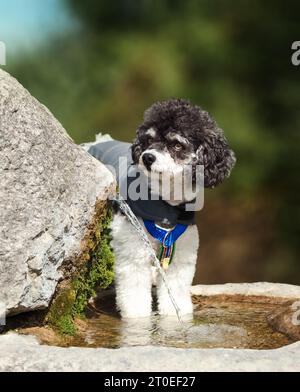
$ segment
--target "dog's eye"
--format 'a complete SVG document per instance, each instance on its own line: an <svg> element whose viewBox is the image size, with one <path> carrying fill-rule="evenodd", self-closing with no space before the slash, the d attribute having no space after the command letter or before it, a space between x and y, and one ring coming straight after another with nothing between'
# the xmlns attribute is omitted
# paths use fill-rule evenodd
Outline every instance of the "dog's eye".
<svg viewBox="0 0 300 392"><path fill-rule="evenodd" d="M177 142L174 146L175 151L181 151L182 149L182 145L178 143Z"/></svg>
<svg viewBox="0 0 300 392"><path fill-rule="evenodd" d="M148 136L147 141L148 144L151 144L154 140L154 138L150 136Z"/></svg>

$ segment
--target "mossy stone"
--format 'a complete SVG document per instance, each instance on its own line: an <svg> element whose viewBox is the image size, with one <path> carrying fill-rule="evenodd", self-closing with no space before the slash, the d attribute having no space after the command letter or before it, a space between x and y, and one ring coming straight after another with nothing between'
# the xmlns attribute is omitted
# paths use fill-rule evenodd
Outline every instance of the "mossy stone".
<svg viewBox="0 0 300 392"><path fill-rule="evenodd" d="M99 288L105 289L111 285L114 279L114 255L110 245L111 238L109 226L112 218L112 212L110 208L107 208L99 220L95 228L93 236L87 242L87 251L81 255L81 261L84 260L83 267L73 277L67 288L61 290L51 305L46 321L53 327L63 334L73 335L77 332L74 323L74 318L83 316L89 300L96 295L96 290Z"/></svg>

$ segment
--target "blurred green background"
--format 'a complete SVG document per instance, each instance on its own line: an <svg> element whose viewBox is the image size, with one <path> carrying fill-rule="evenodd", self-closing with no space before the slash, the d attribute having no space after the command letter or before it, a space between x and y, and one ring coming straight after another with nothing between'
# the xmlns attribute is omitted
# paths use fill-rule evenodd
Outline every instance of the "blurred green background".
<svg viewBox="0 0 300 392"><path fill-rule="evenodd" d="M7 71L11 73L55 114L77 143L91 140L96 132L109 132L113 137L131 141L146 109L154 101L172 97L184 97L210 111L223 129L237 155L238 161L230 179L218 189L206 192L205 207L198 215L201 245L195 282L208 283L255 281L276 281L300 284L299 239L300 207L299 203L300 87L300 68L291 64L292 42L300 39L299 2L287 0L225 0L117 0L113 1L99 0L0 0L0 39L7 44Z"/></svg>

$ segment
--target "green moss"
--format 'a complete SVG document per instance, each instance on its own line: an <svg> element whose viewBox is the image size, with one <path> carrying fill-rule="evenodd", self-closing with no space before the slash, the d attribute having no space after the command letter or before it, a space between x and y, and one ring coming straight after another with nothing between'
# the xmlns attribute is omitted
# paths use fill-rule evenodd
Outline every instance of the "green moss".
<svg viewBox="0 0 300 392"><path fill-rule="evenodd" d="M108 209L104 217L101 218L97 224L92 237L87 242L87 250L82 256L82 260L87 260L79 272L74 276L67 289L62 290L55 299L50 309L47 320L50 324L62 334L73 335L77 332L74 323L74 318L83 316L89 299L95 296L97 288L105 289L113 282L114 276L114 255L110 246L111 237L109 227L112 215L111 209Z"/></svg>
<svg viewBox="0 0 300 392"><path fill-rule="evenodd" d="M72 312L74 302L76 298L76 294L74 290L68 288L61 291L52 304L49 312L47 318L47 322L57 329L62 334L74 335L76 331L73 321Z"/></svg>
<svg viewBox="0 0 300 392"><path fill-rule="evenodd" d="M60 333L64 335L68 335L72 336L76 335L76 328L74 324L74 320L70 315L66 315L61 317L56 325L56 326Z"/></svg>

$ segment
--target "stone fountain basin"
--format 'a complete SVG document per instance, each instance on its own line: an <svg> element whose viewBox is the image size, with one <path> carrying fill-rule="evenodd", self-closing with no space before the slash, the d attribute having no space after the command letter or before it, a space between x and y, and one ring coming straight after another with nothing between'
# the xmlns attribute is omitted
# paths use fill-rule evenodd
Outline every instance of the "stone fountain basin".
<svg viewBox="0 0 300 392"><path fill-rule="evenodd" d="M234 308L239 309L241 314L249 312L254 305L255 310L253 324L257 323L264 314L273 330L263 338L251 339L246 335L246 346L255 347L257 342L257 349L241 348L180 348L156 346L121 347L116 349L77 347L55 347L40 344L37 337L20 335L15 333L10 333L0 337L0 371L135 371L184 371L300 371L300 329L297 312L300 308L300 286L268 283L253 283L249 284L234 284L203 286L193 286L192 291L195 305L200 313L201 317L213 316L216 311L218 318L223 310L228 318L228 309L230 309L234 317L227 320L232 328L237 328L237 321ZM208 338L209 343L208 347L215 347ZM267 313L262 313L261 309L268 309ZM230 347L229 340L223 345ZM260 349L264 347L274 347L280 348ZM252 331L248 329L251 338Z"/></svg>

